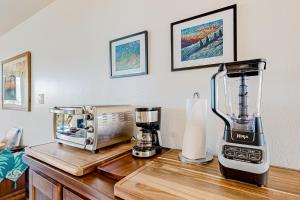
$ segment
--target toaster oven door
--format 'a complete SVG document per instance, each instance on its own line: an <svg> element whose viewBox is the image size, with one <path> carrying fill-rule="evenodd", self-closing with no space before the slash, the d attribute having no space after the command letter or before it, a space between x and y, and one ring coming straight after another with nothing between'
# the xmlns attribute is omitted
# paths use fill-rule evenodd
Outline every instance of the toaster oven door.
<svg viewBox="0 0 300 200"><path fill-rule="evenodd" d="M62 107L58 108L56 107L52 112L54 113L55 117L55 125L56 139L78 144L82 145L86 145L87 131L87 121L82 107Z"/></svg>

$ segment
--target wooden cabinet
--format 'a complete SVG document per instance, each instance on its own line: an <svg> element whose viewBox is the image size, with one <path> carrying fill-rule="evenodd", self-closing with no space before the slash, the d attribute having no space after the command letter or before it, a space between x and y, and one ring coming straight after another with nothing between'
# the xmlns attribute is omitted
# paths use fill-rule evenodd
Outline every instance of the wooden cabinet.
<svg viewBox="0 0 300 200"><path fill-rule="evenodd" d="M85 175L77 177L69 174L38 160L31 157L25 154L23 157L24 162L29 165L30 173L29 181L30 199L36 200L63 199L74 199L105 200L109 200L116 199L113 192L116 181L101 174L95 171Z"/></svg>
<svg viewBox="0 0 300 200"><path fill-rule="evenodd" d="M0 184L0 200L24 200L25 198L25 193L26 177L26 173L24 173L16 182L10 181L12 180L4 179Z"/></svg>
<svg viewBox="0 0 300 200"><path fill-rule="evenodd" d="M41 173L30 170L29 173L30 196L30 200L86 200L86 198L81 197L73 192L67 188L63 187L60 183L58 183L52 179Z"/></svg>
<svg viewBox="0 0 300 200"><path fill-rule="evenodd" d="M45 176L40 173L30 170L29 173L29 181L30 189L29 187L30 199L33 200L62 200L62 186L61 184L56 182L50 178Z"/></svg>
<svg viewBox="0 0 300 200"><path fill-rule="evenodd" d="M85 200L85 199L72 192L66 188L63 188L63 200Z"/></svg>

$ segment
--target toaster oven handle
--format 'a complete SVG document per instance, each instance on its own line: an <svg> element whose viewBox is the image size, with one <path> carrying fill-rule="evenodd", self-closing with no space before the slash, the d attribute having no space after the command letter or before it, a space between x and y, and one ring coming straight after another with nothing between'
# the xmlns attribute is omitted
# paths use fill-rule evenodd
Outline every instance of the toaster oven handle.
<svg viewBox="0 0 300 200"><path fill-rule="evenodd" d="M80 115L85 113L84 109L81 107L52 107L54 108L50 108L50 112L52 113L59 114L63 114L76 115Z"/></svg>

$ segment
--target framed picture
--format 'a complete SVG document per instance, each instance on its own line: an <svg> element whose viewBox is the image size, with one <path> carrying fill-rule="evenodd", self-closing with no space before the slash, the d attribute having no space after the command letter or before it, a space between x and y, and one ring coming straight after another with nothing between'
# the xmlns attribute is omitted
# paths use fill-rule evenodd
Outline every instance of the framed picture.
<svg viewBox="0 0 300 200"><path fill-rule="evenodd" d="M26 52L9 59L2 61L2 108L12 110L31 111L31 52Z"/></svg>
<svg viewBox="0 0 300 200"><path fill-rule="evenodd" d="M190 18L175 22L171 24L171 71L176 71L210 67L215 66L221 63L234 61L237 59L236 24L236 5L226 7L196 16Z"/></svg>
<svg viewBox="0 0 300 200"><path fill-rule="evenodd" d="M143 75L148 74L148 31L144 31L134 34L130 35L110 41L110 60L111 78L115 78L132 76Z"/></svg>

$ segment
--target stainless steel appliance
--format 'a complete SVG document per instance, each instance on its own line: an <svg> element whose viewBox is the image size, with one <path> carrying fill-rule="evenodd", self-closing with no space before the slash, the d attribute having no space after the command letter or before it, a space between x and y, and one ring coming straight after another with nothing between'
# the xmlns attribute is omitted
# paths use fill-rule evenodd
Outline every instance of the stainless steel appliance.
<svg viewBox="0 0 300 200"><path fill-rule="evenodd" d="M95 152L100 148L130 140L133 135L134 129L134 107L127 105L115 105L113 106L85 106L63 107L55 107L50 109L50 112L54 113L54 137L57 142L89 150Z"/></svg>
<svg viewBox="0 0 300 200"><path fill-rule="evenodd" d="M138 131L136 135L136 145L133 147L132 152L133 156L139 157L143 158L150 157L161 151L161 139L160 130L161 112L161 108L159 107L152 107L150 108L136 108L135 112L136 116L136 126L139 127Z"/></svg>
<svg viewBox="0 0 300 200"><path fill-rule="evenodd" d="M228 63L221 65L218 72L212 78L212 102L211 104L213 112L221 118L225 123L225 129L223 139L220 146L218 157L221 171L225 178L230 178L256 184L260 186L267 184L269 165L269 158L267 146L263 131L260 111L262 88L262 74L266 67L266 61L263 59L250 60ZM223 78L226 109L226 114L219 109L219 92L218 81Z"/></svg>

